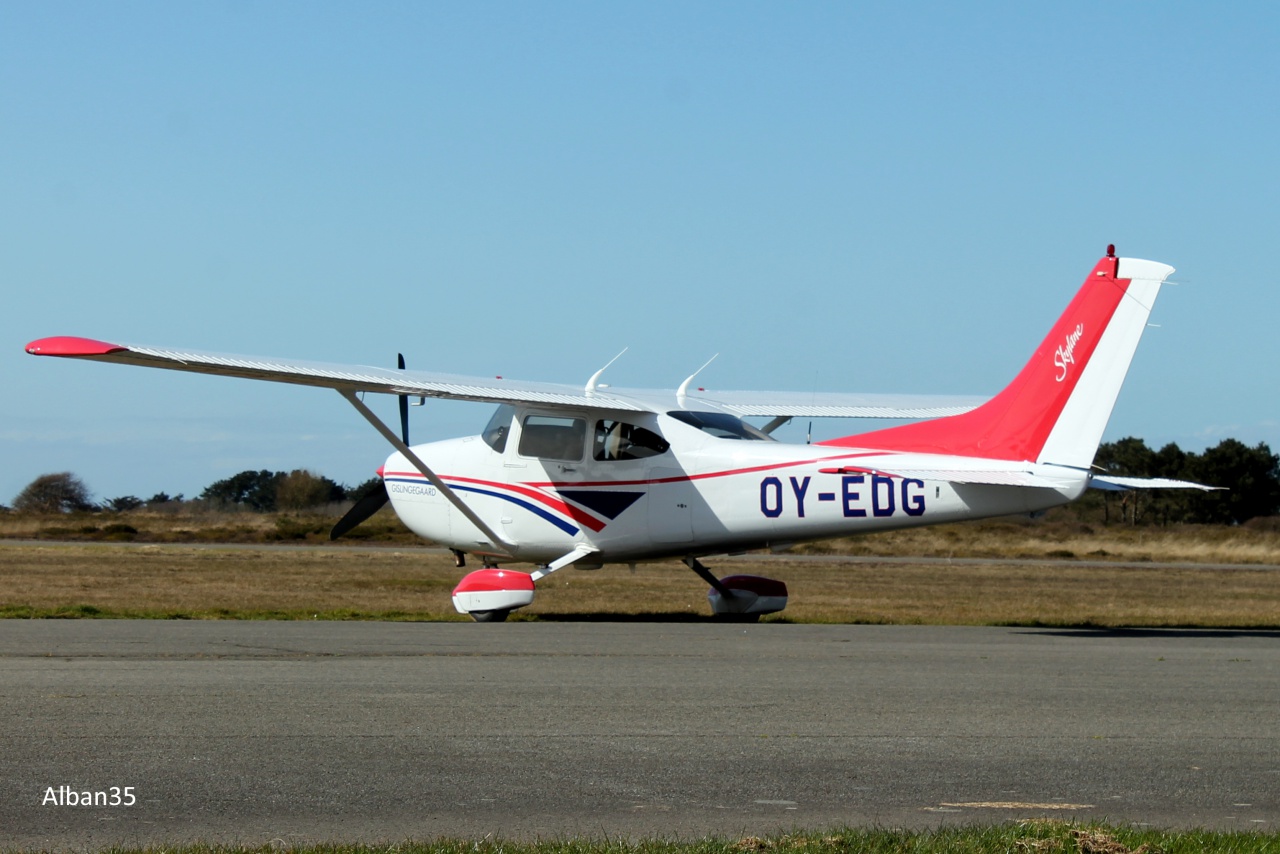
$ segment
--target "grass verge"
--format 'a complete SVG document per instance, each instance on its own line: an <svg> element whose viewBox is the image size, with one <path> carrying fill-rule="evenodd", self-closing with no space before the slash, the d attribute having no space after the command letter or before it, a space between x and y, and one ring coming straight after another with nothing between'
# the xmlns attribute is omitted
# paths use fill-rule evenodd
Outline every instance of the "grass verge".
<svg viewBox="0 0 1280 854"><path fill-rule="evenodd" d="M447 839L377 845L323 845L290 847L285 850L307 854L543 854L791 854L929 854L947 852L1035 852L1071 854L1187 854L1194 852L1242 854L1271 854L1280 850L1280 837L1276 833L1211 831L1207 830L1167 831L1092 824L1085 825L1047 820L1035 820L1001 825L945 828L921 831L882 829L847 829L824 832L795 832L774 837L712 838L688 842L653 840L595 840L580 838L532 842L515 842L489 838L481 840ZM161 850L174 854L273 854L283 849L274 844L255 847L195 845L108 849L114 854L153 854Z"/></svg>

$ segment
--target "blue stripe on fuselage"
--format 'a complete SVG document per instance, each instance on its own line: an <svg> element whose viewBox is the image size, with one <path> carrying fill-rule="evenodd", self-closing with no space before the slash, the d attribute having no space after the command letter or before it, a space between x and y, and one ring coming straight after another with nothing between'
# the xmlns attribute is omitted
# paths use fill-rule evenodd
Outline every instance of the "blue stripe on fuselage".
<svg viewBox="0 0 1280 854"><path fill-rule="evenodd" d="M548 511L529 502L505 493L476 487L457 484L450 484L451 489L461 492L471 492L498 498L511 502L533 513L554 525L569 535L575 535L579 533L579 528L557 517ZM421 484L421 480L409 478L387 478L386 482L397 482Z"/></svg>

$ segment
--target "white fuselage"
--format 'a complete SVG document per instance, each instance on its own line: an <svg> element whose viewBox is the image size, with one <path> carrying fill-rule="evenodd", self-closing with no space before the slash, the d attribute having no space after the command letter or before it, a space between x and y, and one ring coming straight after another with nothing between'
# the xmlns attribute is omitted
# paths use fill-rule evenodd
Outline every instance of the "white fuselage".
<svg viewBox="0 0 1280 854"><path fill-rule="evenodd" d="M507 407L508 427L482 435L415 446L414 451L509 546L512 557L537 563L553 561L583 543L597 549L590 564L741 551L895 528L1043 510L1075 499L1087 486L1087 474L1054 489L955 482L893 475L895 469L957 472L977 464L989 470L992 460L782 443L761 438L723 438L664 413L565 411ZM398 452L388 458L382 473L395 511L410 529L426 538L463 551L500 551ZM635 437L647 436L649 444L618 451L619 426ZM1009 472L1029 471L1034 463L1008 463Z"/></svg>

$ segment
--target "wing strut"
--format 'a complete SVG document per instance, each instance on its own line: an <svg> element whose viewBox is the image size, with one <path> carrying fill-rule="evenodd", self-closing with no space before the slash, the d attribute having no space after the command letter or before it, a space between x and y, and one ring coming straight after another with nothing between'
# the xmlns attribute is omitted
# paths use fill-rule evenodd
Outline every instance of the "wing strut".
<svg viewBox="0 0 1280 854"><path fill-rule="evenodd" d="M775 430L791 421L794 416L777 416L760 429L767 435L771 435Z"/></svg>
<svg viewBox="0 0 1280 854"><path fill-rule="evenodd" d="M339 393L420 472L474 525L489 538L490 543L503 549L510 555L514 549L500 537L447 485L410 449L406 443L389 428L351 391L339 389Z"/></svg>

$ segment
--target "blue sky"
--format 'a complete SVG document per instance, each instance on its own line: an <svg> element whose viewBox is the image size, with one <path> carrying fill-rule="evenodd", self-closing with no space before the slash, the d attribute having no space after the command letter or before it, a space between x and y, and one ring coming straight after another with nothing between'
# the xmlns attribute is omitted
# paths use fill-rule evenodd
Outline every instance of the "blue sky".
<svg viewBox="0 0 1280 854"><path fill-rule="evenodd" d="M0 341L0 504L42 472L73 470L101 497L197 492L240 469L310 469L351 484L367 478L386 456L385 444L334 392L26 356L25 342L62 333L126 342L392 366L399 350L419 369L580 383L627 345L606 379L621 386L673 387L716 352L707 387L990 394L1013 376L1110 241L1124 254L1173 264L1179 286L1164 291L1106 434L1198 450L1227 436L1280 448L1276 333L1280 302L1271 261L1280 224L1278 6L1265 3L884 4L824 3L0 3ZM413 414L414 441L478 432L488 408L433 402ZM820 437L881 425L814 424Z"/></svg>

